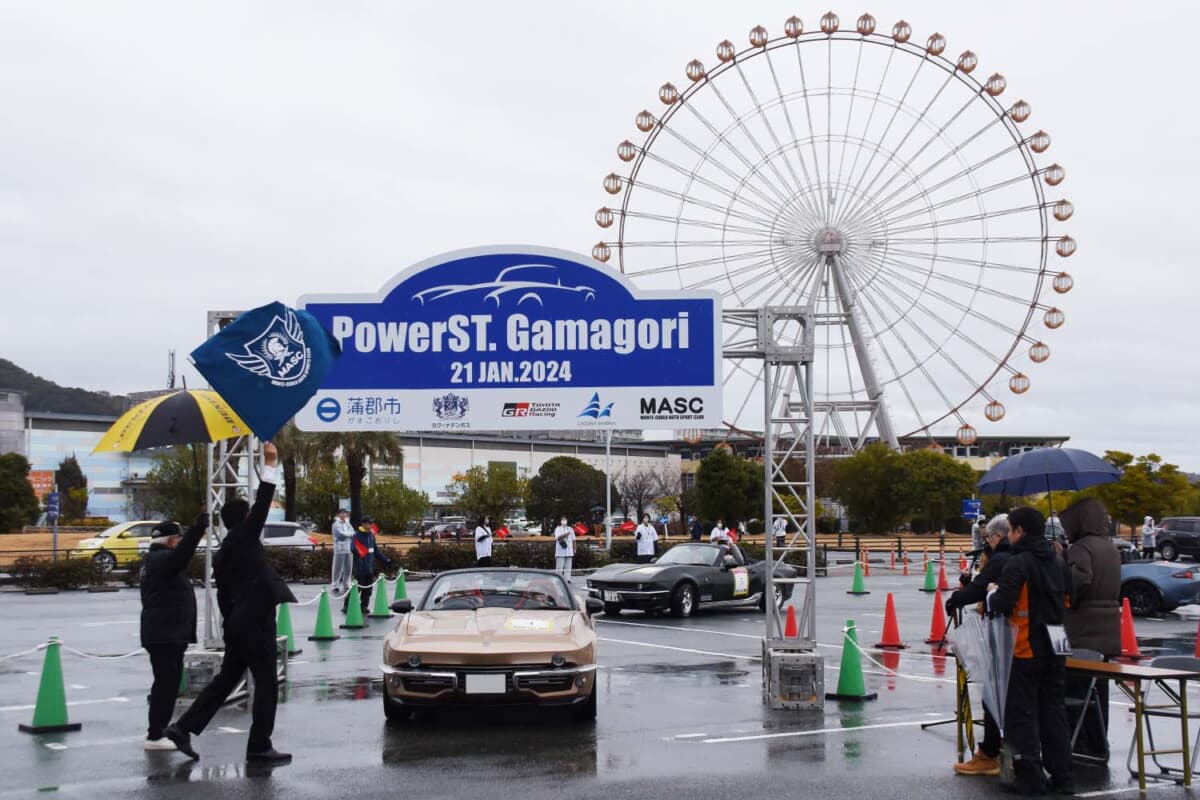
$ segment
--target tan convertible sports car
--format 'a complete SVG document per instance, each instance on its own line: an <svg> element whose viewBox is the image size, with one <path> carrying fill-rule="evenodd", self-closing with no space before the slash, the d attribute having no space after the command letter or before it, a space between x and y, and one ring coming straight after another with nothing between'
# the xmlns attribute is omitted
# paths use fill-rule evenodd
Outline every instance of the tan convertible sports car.
<svg viewBox="0 0 1200 800"><path fill-rule="evenodd" d="M603 609L602 602L573 595L565 581L556 573L532 569L482 568L451 571L437 576L415 608L408 599L394 602L391 609L403 615L385 639L383 651L384 711L389 720L406 719L412 712L461 705L515 705L568 706L576 719L594 719L596 712L595 675L596 636L591 615Z"/></svg>

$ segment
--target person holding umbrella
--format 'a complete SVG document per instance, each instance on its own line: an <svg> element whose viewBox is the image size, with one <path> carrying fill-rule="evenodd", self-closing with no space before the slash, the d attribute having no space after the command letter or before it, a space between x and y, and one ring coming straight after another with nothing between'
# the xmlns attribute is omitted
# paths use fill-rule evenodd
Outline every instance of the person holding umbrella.
<svg viewBox="0 0 1200 800"><path fill-rule="evenodd" d="M1017 626L1004 714L1004 737L1013 753L1014 781L1012 788L1017 794L1042 795L1047 789L1045 772L1049 772L1051 787L1061 793L1073 793L1074 787L1064 693L1066 658L1061 652L1066 601L1071 592L1071 576L1066 564L1056 556L1044 534L1044 516L1034 508L1020 507L1009 513L1011 554L997 582L989 585L988 608L994 613L1008 616Z"/></svg>
<svg viewBox="0 0 1200 800"><path fill-rule="evenodd" d="M171 719L183 672L183 657L188 644L196 642L197 607L194 592L186 574L187 567L209 523L208 513L201 513L191 527L182 535L178 524L172 521L156 523L141 574L140 587L142 607L140 625L141 643L149 655L154 678L149 697L148 728L144 749L148 751L175 750L177 746L162 733Z"/></svg>
<svg viewBox="0 0 1200 800"><path fill-rule="evenodd" d="M953 593L945 602L945 609L948 615L954 615L961 609L974 604L982 604L986 599L989 584L997 582L1011 553L1008 537L1010 530L1007 514L999 514L983 526L983 554L980 559L980 571L974 580ZM1001 733L997 722L985 705L983 718L984 737L970 761L954 764L954 771L959 774L972 775L995 776L1000 774L1000 763Z"/></svg>
<svg viewBox="0 0 1200 800"><path fill-rule="evenodd" d="M277 700L276 643L275 605L285 602L296 602L296 598L268 562L260 538L276 488L278 452L268 441L263 448L264 465L253 507L242 497L226 502L220 511L222 521L228 531L215 561L214 576L216 581L218 604L224 618L225 652L219 672L186 711L162 732L182 752L194 760L200 757L191 745L191 735L201 733L248 670L253 678L255 687L246 756L248 761L280 763L292 760L290 754L277 751L272 742Z"/></svg>

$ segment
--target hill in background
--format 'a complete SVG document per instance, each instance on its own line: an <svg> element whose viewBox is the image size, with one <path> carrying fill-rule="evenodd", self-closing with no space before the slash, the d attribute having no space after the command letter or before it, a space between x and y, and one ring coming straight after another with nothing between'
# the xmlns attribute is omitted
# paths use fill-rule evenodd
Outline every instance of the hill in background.
<svg viewBox="0 0 1200 800"><path fill-rule="evenodd" d="M122 414L128 405L125 397L90 391L80 388L64 387L30 373L8 360L0 358L0 388L23 392L25 409L33 411L81 414L116 415Z"/></svg>

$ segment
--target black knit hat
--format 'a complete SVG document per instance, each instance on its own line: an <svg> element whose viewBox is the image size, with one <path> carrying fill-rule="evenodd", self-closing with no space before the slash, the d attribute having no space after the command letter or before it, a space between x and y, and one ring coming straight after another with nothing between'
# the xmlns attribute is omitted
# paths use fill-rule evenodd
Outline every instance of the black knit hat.
<svg viewBox="0 0 1200 800"><path fill-rule="evenodd" d="M157 541L165 541L171 537L180 535L180 528L178 524L173 521L165 520L156 524L152 530L152 542Z"/></svg>

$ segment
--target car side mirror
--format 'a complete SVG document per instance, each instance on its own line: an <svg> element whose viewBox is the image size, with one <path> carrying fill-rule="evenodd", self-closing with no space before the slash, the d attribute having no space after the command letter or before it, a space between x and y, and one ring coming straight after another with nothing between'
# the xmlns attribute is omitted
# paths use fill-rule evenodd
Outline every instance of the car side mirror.
<svg viewBox="0 0 1200 800"><path fill-rule="evenodd" d="M735 558L731 555L725 555L722 560L722 569L728 570L732 568L737 566L737 562Z"/></svg>
<svg viewBox="0 0 1200 800"><path fill-rule="evenodd" d="M585 602L585 606L587 614L590 616L597 614L604 610L604 603L599 599L592 597L588 597Z"/></svg>
<svg viewBox="0 0 1200 800"><path fill-rule="evenodd" d="M412 601L409 599L394 600L390 605L390 609L397 614L406 614L412 612Z"/></svg>

